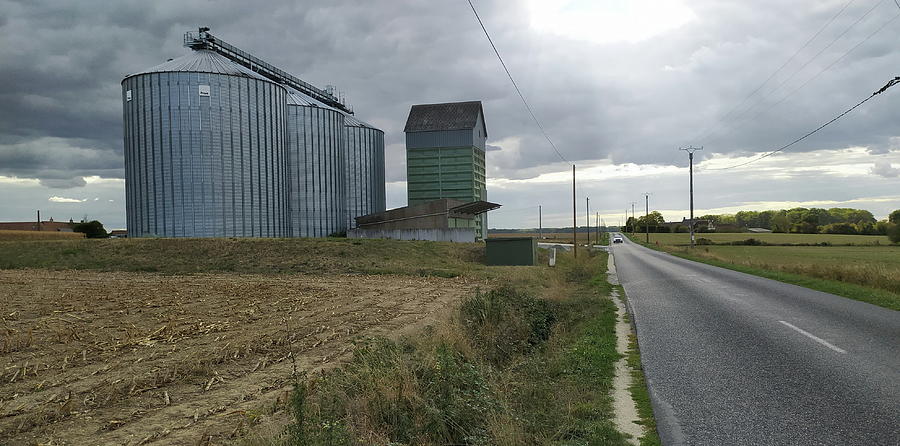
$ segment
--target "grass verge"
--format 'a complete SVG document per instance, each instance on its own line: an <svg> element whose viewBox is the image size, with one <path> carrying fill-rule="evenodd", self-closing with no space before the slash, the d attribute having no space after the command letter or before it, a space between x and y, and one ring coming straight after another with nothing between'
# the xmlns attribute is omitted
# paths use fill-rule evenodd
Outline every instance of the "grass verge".
<svg viewBox="0 0 900 446"><path fill-rule="evenodd" d="M397 340L371 339L359 344L352 360L341 368L296 385L291 405L292 423L279 436L267 438L247 436L247 444L358 445L365 444L506 445L529 444L570 445L583 444L626 445L628 440L614 428L611 390L615 361L621 357L616 351L614 303L608 297L611 287L605 279L606 253L574 258L563 255L552 273L553 290L544 290L550 298L536 296L532 291L507 286L469 296L444 324L431 327L417 337Z"/></svg>
<svg viewBox="0 0 900 446"><path fill-rule="evenodd" d="M636 405L638 414L640 418L640 424L644 427L645 433L639 440L641 446L657 446L661 445L661 441L659 437L649 392L640 360L640 353L636 336L632 335L629 338L629 352L627 356L627 362L631 372L632 381L629 390Z"/></svg>
<svg viewBox="0 0 900 446"><path fill-rule="evenodd" d="M641 446L657 446L661 445L650 397L640 358L640 351L636 335L632 334L629 337L628 350L626 360L631 376L631 383L628 389L635 404L640 420L638 424L642 425L644 429L644 434L639 440ZM628 299L624 289L620 284L616 288L622 301L627 303ZM625 322L632 324L632 332L634 328L630 318L630 313L625 312Z"/></svg>

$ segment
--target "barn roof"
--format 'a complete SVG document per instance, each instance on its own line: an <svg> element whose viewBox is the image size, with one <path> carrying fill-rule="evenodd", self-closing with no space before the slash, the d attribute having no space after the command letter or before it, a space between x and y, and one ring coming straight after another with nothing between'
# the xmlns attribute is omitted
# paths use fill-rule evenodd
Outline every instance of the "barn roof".
<svg viewBox="0 0 900 446"><path fill-rule="evenodd" d="M479 115L482 115L482 124L485 136L487 135L486 128L484 121L482 105L481 101L412 105L404 131L408 133L413 132L440 131L452 130L473 129L477 124Z"/></svg>

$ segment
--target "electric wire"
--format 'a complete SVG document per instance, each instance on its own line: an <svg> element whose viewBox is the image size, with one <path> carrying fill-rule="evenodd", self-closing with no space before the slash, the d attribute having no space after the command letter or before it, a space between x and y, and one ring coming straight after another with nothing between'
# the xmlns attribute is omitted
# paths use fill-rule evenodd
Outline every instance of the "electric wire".
<svg viewBox="0 0 900 446"><path fill-rule="evenodd" d="M876 96L884 92L900 82L900 75L891 80L881 88L855 105L841 113L824 124L787 144L751 160L731 166L720 168L707 168L703 170L727 170L747 165L758 161L783 151L809 137L831 124L840 119Z"/></svg>
<svg viewBox="0 0 900 446"><path fill-rule="evenodd" d="M739 103L727 112L718 122L722 122L726 120L738 109L742 106L752 97L757 93L788 65L806 48L852 4L857 0L850 0L835 14L814 34L798 49L777 69L773 72L758 86L752 91ZM692 138L692 141L707 137L714 133L715 128L708 131L704 131Z"/></svg>
<svg viewBox="0 0 900 446"><path fill-rule="evenodd" d="M566 163L571 164L561 153L551 139L538 119L522 93L510 72L488 32L473 3L472 0L467 0L471 8L483 31L513 86L528 112L539 129L545 138L551 146L559 158Z"/></svg>
<svg viewBox="0 0 900 446"><path fill-rule="evenodd" d="M808 79L777 101L773 103L765 109L758 112L750 118L752 120L769 111L773 108L779 105L788 99L811 82L826 72L842 60L852 52L869 40L900 17L900 13L897 13L873 32L848 50L842 55L816 74ZM710 141L715 141L722 138L720 137ZM721 136L726 136L727 134Z"/></svg>
<svg viewBox="0 0 900 446"><path fill-rule="evenodd" d="M736 122L740 122L745 115L762 104L769 97L780 90L785 85L792 80L802 71L832 46L852 29L866 18L878 7L886 0L880 0L855 21L846 28L826 45L815 54L804 62L800 67L795 70L785 79L780 82L773 90L766 94L760 99L738 114L734 119ZM697 141L705 142L707 146L709 141L702 141L713 135L721 129L722 125L718 125L713 131L709 132Z"/></svg>

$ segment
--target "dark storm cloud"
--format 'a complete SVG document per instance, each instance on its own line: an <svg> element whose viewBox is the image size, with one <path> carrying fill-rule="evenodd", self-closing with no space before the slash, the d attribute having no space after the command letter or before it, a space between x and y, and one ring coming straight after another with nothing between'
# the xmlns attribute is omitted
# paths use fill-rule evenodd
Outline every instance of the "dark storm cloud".
<svg viewBox="0 0 900 446"><path fill-rule="evenodd" d="M491 175L523 179L560 166L560 162L531 122L464 2L400 1L356 1L300 2L283 0L256 4L236 1L200 2L0 1L0 174L46 179L44 184L79 185L68 181L81 175L122 176L120 80L126 75L183 54L182 33L207 24L213 33L316 85L335 84L346 92L359 117L386 130L388 179L404 179L403 126L410 104L477 99L483 100L491 144L502 149L491 153ZM683 26L638 43L593 43L534 32L526 7L505 2L476 2L503 56L550 135L570 161L610 158L617 162L683 164L682 155L674 149L681 144L706 144L706 154L761 152L797 137L871 93L896 73L900 51L896 45L899 19L777 107L772 104L827 66L899 12L885 1L785 86L773 92L778 84L871 8L875 1L855 2L747 106L766 98L741 119L718 120L757 86L846 2L836 0L727 2L700 0L687 3L697 18ZM863 145L882 152L889 149L900 119L895 90L793 149L797 151ZM519 154L509 151L510 139L518 139ZM693 138L709 128L717 131L707 138Z"/></svg>

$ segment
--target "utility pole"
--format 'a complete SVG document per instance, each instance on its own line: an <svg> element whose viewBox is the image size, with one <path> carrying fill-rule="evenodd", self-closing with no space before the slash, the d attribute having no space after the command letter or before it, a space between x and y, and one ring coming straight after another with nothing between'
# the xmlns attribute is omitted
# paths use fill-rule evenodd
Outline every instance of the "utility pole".
<svg viewBox="0 0 900 446"><path fill-rule="evenodd" d="M576 197L575 166L573 163L572 170L572 193L573 215L573 257L577 258L577 220L576 201Z"/></svg>
<svg viewBox="0 0 900 446"><path fill-rule="evenodd" d="M41 223L40 210L37 210L37 230L40 231L41 231Z"/></svg>
<svg viewBox="0 0 900 446"><path fill-rule="evenodd" d="M635 233L636 222L635 213L635 206L636 202L632 201L631 203L630 201L632 213L632 221L631 232L633 236ZM627 220L627 209L626 211L626 222Z"/></svg>
<svg viewBox="0 0 900 446"><path fill-rule="evenodd" d="M601 240L600 235L600 229L601 225L599 224L600 220L599 213L598 211L596 214L595 222L597 223L596 242L597 243L599 244Z"/></svg>
<svg viewBox="0 0 900 446"><path fill-rule="evenodd" d="M586 196L586 220L587 242L587 246L590 247L591 243L590 219L590 208L589 204L590 198Z"/></svg>
<svg viewBox="0 0 900 446"><path fill-rule="evenodd" d="M645 198L645 216L647 217L645 222L646 236L646 243L650 243L649 236L649 197L650 193L648 192L644 192Z"/></svg>
<svg viewBox="0 0 900 446"><path fill-rule="evenodd" d="M690 227L690 245L692 249L695 245L694 224L694 215L693 208L694 210L693 189L693 156L695 151L703 150L702 146L698 148L696 147L691 146L679 148L681 150L686 151L689 155L690 188L690 221L689 219Z"/></svg>
<svg viewBox="0 0 900 446"><path fill-rule="evenodd" d="M540 204L539 207L539 240L541 240L543 239L542 234L542 208Z"/></svg>

